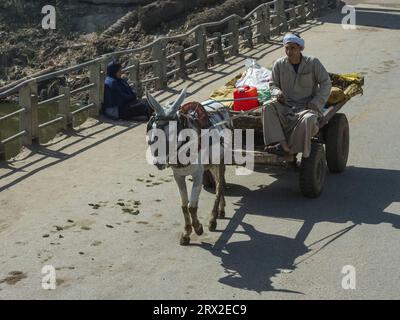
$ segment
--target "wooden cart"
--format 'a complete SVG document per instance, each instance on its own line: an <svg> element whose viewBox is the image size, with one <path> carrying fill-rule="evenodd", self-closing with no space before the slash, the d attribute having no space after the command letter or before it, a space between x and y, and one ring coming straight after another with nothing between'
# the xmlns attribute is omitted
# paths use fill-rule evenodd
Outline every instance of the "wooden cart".
<svg viewBox="0 0 400 320"><path fill-rule="evenodd" d="M290 155L283 157L267 153L264 149L263 136L263 130L260 110L241 115L241 112L230 111L233 118L233 127L236 129L255 129L255 146L253 156L255 165L268 166L278 166L289 169L293 168L299 172L299 179L300 191L305 197L312 198L316 198L320 196L324 187L327 169L332 173L340 173L344 171L347 164L349 152L349 124L346 115L338 112L355 96L362 93L362 85L365 83L363 78L359 84L359 90L354 90L351 94L347 94L345 100L332 106L326 107L323 111L324 123L317 135L313 138L312 143L311 153L309 158L298 159L297 155ZM205 186L212 186L213 182L209 174L205 174L204 179ZM342 85L343 90L348 88L351 84ZM244 154L249 151L241 150L236 150Z"/></svg>

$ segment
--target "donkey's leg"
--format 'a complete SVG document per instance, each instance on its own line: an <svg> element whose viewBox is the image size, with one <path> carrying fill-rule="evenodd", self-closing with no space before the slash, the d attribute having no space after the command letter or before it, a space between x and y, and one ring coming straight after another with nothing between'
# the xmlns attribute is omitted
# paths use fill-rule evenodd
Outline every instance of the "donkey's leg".
<svg viewBox="0 0 400 320"><path fill-rule="evenodd" d="M182 211L184 216L185 224L185 229L181 236L180 241L180 245L185 246L189 245L190 243L190 236L192 232L192 225L191 225L189 209L187 206L182 206Z"/></svg>
<svg viewBox="0 0 400 320"><path fill-rule="evenodd" d="M192 221L192 225L197 235L202 235L203 233L203 227L201 223L199 221L197 216L198 206L199 199L202 188L202 183L203 175L204 171L202 166L199 166L198 170L195 171L192 176L193 180L193 184L192 189L189 206L189 212L191 216Z"/></svg>
<svg viewBox="0 0 400 320"><path fill-rule="evenodd" d="M180 243L182 245L189 245L190 243L190 236L192 232L192 228L189 211L188 208L188 202L189 204L187 189L185 180L185 176L182 176L174 172L174 177L178 187L181 198L182 206L182 210L184 217L185 223L185 227L184 231L181 236Z"/></svg>
<svg viewBox="0 0 400 320"><path fill-rule="evenodd" d="M222 165L219 165L221 174L221 196L219 204L218 218L225 218L225 205L226 207L225 197L224 192L225 194L225 171L226 167L224 164L220 164Z"/></svg>
<svg viewBox="0 0 400 320"><path fill-rule="evenodd" d="M214 175L216 183L216 197L211 215L211 218L209 224L209 230L211 231L215 231L217 226L217 221L219 204L221 197L221 189L222 185L221 174L220 170L219 165L215 165L214 167L213 165L212 171Z"/></svg>

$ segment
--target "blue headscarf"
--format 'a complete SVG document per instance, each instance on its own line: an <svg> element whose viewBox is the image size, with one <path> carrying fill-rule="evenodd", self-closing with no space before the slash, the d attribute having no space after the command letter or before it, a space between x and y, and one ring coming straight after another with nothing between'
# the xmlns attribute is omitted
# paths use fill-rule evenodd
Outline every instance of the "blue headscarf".
<svg viewBox="0 0 400 320"><path fill-rule="evenodd" d="M107 75L111 77L115 78L115 74L120 70L121 70L122 66L119 62L115 61L111 61L107 66Z"/></svg>

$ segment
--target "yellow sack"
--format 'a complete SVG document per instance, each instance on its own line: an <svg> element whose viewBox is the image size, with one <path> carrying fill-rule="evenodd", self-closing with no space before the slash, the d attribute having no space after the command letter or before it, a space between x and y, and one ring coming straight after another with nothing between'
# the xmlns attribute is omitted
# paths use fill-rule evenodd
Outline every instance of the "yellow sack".
<svg viewBox="0 0 400 320"><path fill-rule="evenodd" d="M330 73L330 76L332 81L332 85L339 88L343 90L344 94L349 98L353 97L359 94L363 94L364 77L357 73L343 74L334 74Z"/></svg>
<svg viewBox="0 0 400 320"><path fill-rule="evenodd" d="M210 99L216 100L233 99L233 93L235 89L235 87L227 87L225 86L213 91L210 97ZM228 107L232 107L230 106L234 103L232 102L224 102L221 104L223 104Z"/></svg>
<svg viewBox="0 0 400 320"><path fill-rule="evenodd" d="M330 77L332 81L332 85L341 89L344 90L348 87L353 84L355 84L361 88L364 84L364 77L357 73L345 74L339 74L329 73Z"/></svg>
<svg viewBox="0 0 400 320"><path fill-rule="evenodd" d="M343 90L337 87L332 87L330 96L328 100L327 105L334 105L346 100L346 96Z"/></svg>
<svg viewBox="0 0 400 320"><path fill-rule="evenodd" d="M235 85L238 80L242 78L242 74L238 74L235 78L231 79L226 85L220 88L213 91L210 96L210 99L216 100L233 99L233 94L235 89L236 89ZM233 104L233 102L224 102L223 105L227 107L232 108Z"/></svg>

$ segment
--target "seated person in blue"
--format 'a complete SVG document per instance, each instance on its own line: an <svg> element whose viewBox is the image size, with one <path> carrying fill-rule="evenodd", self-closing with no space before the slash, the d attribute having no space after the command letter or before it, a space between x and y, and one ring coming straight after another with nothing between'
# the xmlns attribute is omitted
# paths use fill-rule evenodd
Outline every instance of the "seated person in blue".
<svg viewBox="0 0 400 320"><path fill-rule="evenodd" d="M138 117L146 117L148 120L153 112L147 101L138 99L136 93L129 85L126 79L122 78L122 65L114 60L107 65L107 76L105 80L104 102L103 109L103 113L107 116L114 119L133 120Z"/></svg>

